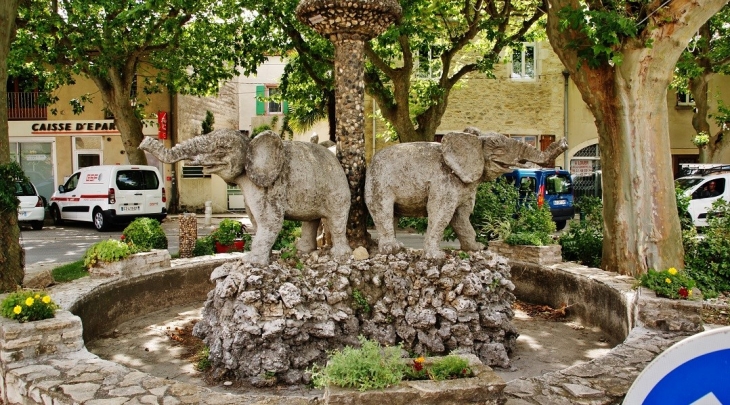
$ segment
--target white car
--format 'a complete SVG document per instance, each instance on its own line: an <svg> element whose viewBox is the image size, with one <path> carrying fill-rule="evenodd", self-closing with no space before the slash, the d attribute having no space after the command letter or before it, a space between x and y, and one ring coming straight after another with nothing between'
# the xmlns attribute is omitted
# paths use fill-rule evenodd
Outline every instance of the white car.
<svg viewBox="0 0 730 405"><path fill-rule="evenodd" d="M719 171L701 175L686 176L677 179L676 183L681 189L685 190L685 194L692 197L688 207L688 212L692 218L694 225L698 227L703 227L708 226L707 220L707 216L714 202L722 198L726 201L730 202L730 172L723 172Z"/></svg>
<svg viewBox="0 0 730 405"><path fill-rule="evenodd" d="M25 181L15 181L15 194L20 202L18 209L18 220L21 224L24 223L30 224L34 230L40 230L43 228L45 215L45 206L43 198L39 195L36 188L32 183Z"/></svg>

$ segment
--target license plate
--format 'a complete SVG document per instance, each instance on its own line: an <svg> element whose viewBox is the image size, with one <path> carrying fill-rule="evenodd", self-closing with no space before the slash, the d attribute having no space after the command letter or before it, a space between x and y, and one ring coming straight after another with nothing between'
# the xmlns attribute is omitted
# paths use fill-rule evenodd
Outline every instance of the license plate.
<svg viewBox="0 0 730 405"><path fill-rule="evenodd" d="M20 211L19 213L19 217L25 217L29 215L29 212L25 211Z"/></svg>
<svg viewBox="0 0 730 405"><path fill-rule="evenodd" d="M565 205L567 204L567 200L555 200L553 203L553 205L560 206Z"/></svg>
<svg viewBox="0 0 730 405"><path fill-rule="evenodd" d="M128 212L133 211L138 211L140 210L140 206L121 206L120 209L120 211L124 211Z"/></svg>

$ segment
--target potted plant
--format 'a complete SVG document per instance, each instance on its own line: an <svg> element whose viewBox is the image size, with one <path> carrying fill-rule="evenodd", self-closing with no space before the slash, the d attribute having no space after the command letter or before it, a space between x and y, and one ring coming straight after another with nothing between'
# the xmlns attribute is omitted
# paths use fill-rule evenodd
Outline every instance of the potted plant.
<svg viewBox="0 0 730 405"><path fill-rule="evenodd" d="M230 251L243 251L245 244L243 239L243 235L247 228L239 221L230 219L223 219L220 223L217 229L212 232L210 236L215 242L216 253L226 253Z"/></svg>

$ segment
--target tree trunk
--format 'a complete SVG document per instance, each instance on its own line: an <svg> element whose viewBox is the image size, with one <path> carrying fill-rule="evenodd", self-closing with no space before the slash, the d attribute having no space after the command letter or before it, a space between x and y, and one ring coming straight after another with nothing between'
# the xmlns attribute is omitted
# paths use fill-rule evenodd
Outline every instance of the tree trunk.
<svg viewBox="0 0 730 405"><path fill-rule="evenodd" d="M695 60L698 66L702 69L702 73L698 76L688 80L688 87L695 101L695 106L692 119L692 124L694 129L697 134L704 133L710 136L710 125L707 120L709 112L708 82L712 74L712 69L711 62L707 56L709 51L709 43L711 39L710 27L709 22L703 25L699 32L706 42L701 41L696 50ZM699 163L710 163L714 147L712 147L717 137L710 138L710 145L699 148Z"/></svg>
<svg viewBox="0 0 730 405"><path fill-rule="evenodd" d="M577 2L570 0L549 0L547 32L551 45L570 74L587 105L595 117L601 151L604 187L604 236L602 269L636 277L649 269L664 270L671 267L683 267L683 250L672 177L666 94L674 66L690 39L705 22L725 4L728 0L678 0L662 5L662 16L654 18L635 39L624 38L619 49L623 57L623 62L615 67L606 62L600 62L598 67L590 68L586 60L580 60L574 42L583 35L579 30L561 29L558 13L564 7L576 7ZM645 47L648 40L652 41L652 48Z"/></svg>
<svg viewBox="0 0 730 405"><path fill-rule="evenodd" d="M14 291L22 283L24 276L24 252L20 244L20 232L17 219L17 210L15 211L0 211L0 255L0 292ZM2 0L0 4L0 83L5 84L8 79L8 72L7 61L11 43L15 34L15 22L19 0ZM7 86L0 86L0 165L10 164L8 112L7 107Z"/></svg>

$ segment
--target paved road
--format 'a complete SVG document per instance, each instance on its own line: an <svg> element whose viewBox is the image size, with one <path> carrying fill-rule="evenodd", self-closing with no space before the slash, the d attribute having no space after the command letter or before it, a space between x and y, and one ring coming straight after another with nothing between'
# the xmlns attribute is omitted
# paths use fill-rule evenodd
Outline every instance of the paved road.
<svg viewBox="0 0 730 405"><path fill-rule="evenodd" d="M94 243L110 238L119 239L124 229L123 225L108 232L98 232L91 223L68 222L62 226L46 225L41 231L34 231L29 227L21 226L21 243L26 252L26 264L66 263L81 259L86 250ZM164 221L162 225L168 239L168 249L172 255L177 253L179 248L179 222L176 216L171 216ZM401 232L396 236L406 247L417 248L422 248L423 236L419 234L412 234ZM208 234L220 220L229 216L216 216L212 218L211 225L204 225L204 216L198 214L198 237ZM442 247L456 248L460 247L458 241L441 243ZM239 216L243 223L249 226L251 221L245 216ZM373 237L377 238L377 234L374 230L370 230Z"/></svg>

